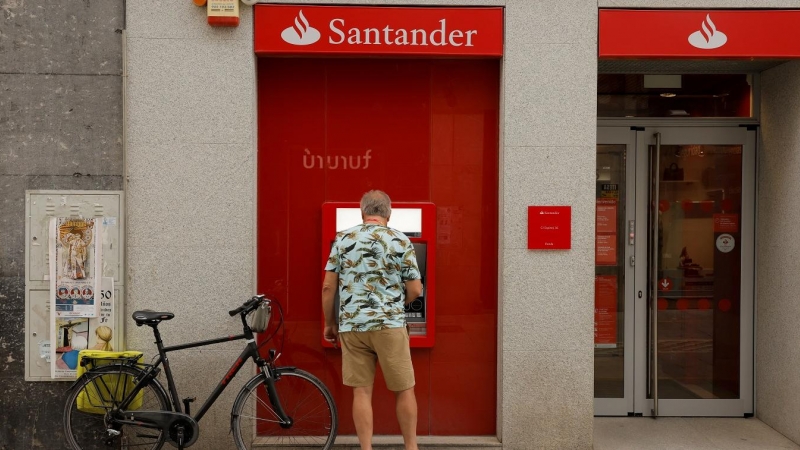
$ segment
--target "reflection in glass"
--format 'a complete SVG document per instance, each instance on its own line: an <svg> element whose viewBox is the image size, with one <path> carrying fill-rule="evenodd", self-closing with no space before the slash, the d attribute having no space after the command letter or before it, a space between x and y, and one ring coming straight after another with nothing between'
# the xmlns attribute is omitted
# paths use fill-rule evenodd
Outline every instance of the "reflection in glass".
<svg viewBox="0 0 800 450"><path fill-rule="evenodd" d="M659 157L658 251L658 325L657 329L658 361L658 398L663 399L739 399L739 364L741 245L740 223L742 180L742 147L714 145L662 145Z"/></svg>
<svg viewBox="0 0 800 450"><path fill-rule="evenodd" d="M597 155L595 261L595 365L595 398L624 398L624 302L625 270L624 261L625 217L626 164L625 145L597 145Z"/></svg>

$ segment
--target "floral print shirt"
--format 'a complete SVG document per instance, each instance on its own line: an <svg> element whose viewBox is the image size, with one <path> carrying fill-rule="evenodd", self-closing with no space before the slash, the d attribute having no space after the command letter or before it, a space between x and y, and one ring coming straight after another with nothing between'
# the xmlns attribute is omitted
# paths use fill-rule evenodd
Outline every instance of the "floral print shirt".
<svg viewBox="0 0 800 450"><path fill-rule="evenodd" d="M401 232L388 227L375 224L361 224L340 232L336 236L325 270L335 272L339 275L339 332L367 331L402 327L406 325L404 308L405 290L404 282L421 278L413 246L408 238Z"/></svg>

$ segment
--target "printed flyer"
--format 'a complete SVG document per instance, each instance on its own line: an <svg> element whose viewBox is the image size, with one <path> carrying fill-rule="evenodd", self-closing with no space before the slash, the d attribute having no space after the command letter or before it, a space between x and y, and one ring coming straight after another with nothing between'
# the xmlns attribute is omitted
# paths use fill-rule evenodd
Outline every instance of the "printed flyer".
<svg viewBox="0 0 800 450"><path fill-rule="evenodd" d="M51 218L49 234L50 308L50 356L51 378L74 378L76 374L78 351L98 346L97 330L100 326L98 321L103 320L98 314L100 303L100 290L113 292L113 278L110 285L101 285L101 270L102 264L99 225L95 218L63 217ZM112 333L102 329L99 334L111 338ZM104 319L113 320L113 314ZM94 343L91 347L90 340Z"/></svg>
<svg viewBox="0 0 800 450"><path fill-rule="evenodd" d="M51 293L54 297L54 310L58 317L96 317L98 307L95 294L100 280L101 256L102 245L96 245L98 229L95 219L67 218L51 219L49 246Z"/></svg>
<svg viewBox="0 0 800 450"><path fill-rule="evenodd" d="M102 278L101 288L98 292L99 304L99 316L94 318L58 316L51 306L51 340L50 345L51 377L56 378L75 378L77 374L78 351L88 348L98 350L113 351L120 348L120 337L115 332L114 281L112 277Z"/></svg>

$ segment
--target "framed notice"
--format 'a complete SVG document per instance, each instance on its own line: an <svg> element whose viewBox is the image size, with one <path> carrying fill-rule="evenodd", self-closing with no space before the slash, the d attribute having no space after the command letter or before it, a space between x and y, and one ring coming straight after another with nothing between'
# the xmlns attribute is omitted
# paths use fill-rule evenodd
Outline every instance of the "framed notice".
<svg viewBox="0 0 800 450"><path fill-rule="evenodd" d="M596 233L601 234L611 233L616 235L617 231L617 218L618 212L617 199L609 198L598 198L596 205Z"/></svg>
<svg viewBox="0 0 800 450"><path fill-rule="evenodd" d="M594 340L596 348L617 348L617 324L618 278L616 275L602 275L595 278L595 317Z"/></svg>
<svg viewBox="0 0 800 450"><path fill-rule="evenodd" d="M610 265L612 266L617 265L617 234L598 234L596 237L595 260L595 265Z"/></svg>

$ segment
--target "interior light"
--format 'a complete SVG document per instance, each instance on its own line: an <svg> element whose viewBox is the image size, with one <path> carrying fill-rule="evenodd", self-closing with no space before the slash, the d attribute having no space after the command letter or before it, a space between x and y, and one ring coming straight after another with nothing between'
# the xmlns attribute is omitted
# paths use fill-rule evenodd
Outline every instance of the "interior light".
<svg viewBox="0 0 800 450"><path fill-rule="evenodd" d="M689 116L689 114L687 111L683 110L669 110L670 115L673 116Z"/></svg>
<svg viewBox="0 0 800 450"><path fill-rule="evenodd" d="M676 94L674 93L661 93L660 96L662 97L669 98L676 97Z"/></svg>

